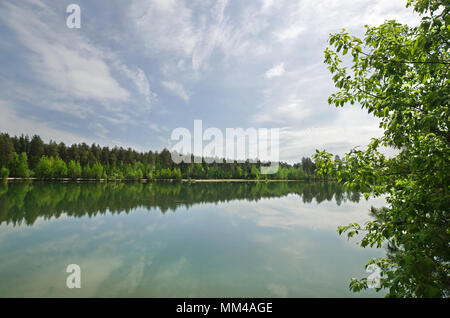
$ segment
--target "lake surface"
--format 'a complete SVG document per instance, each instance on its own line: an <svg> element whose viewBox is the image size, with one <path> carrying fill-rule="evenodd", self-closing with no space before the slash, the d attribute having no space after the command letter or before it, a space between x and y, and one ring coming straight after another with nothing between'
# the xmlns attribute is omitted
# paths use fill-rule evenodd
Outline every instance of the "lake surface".
<svg viewBox="0 0 450 318"><path fill-rule="evenodd" d="M305 183L299 182L249 183L53 183L35 182L31 183L0 183L0 297L347 297L384 296L371 290L355 294L347 289L351 277L368 277L363 266L371 258L385 255L385 250L358 247L356 239L348 240L337 233L337 225L369 220L368 210L371 205L382 206L383 200L365 200L356 192L346 192L342 187L332 183ZM78 264L81 269L81 289L70 289L65 285L68 274L65 270L69 264Z"/></svg>

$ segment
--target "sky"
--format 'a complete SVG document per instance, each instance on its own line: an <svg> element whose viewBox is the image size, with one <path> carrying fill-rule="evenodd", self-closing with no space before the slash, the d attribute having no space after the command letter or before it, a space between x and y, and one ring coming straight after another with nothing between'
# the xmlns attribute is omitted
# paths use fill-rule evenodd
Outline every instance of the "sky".
<svg viewBox="0 0 450 318"><path fill-rule="evenodd" d="M202 120L204 129L215 126L225 133L226 128L278 128L280 132L280 160L295 163L303 156L309 156L318 148L342 155L352 147L366 145L371 138L382 134L377 120L356 105L336 108L327 104L328 96L335 91L331 76L323 60L329 34L338 32L343 28L354 35L363 36L365 24L378 25L387 19L394 19L402 23L416 24L419 19L403 0L216 0L202 0L62 1L17 0L0 2L0 131L15 135L38 134L46 141L52 140L68 144L84 142L110 146L131 147L139 151L160 150L171 145L169 138L174 128L183 127L193 131L194 120ZM73 3L81 7L81 28L68 29L66 7Z"/></svg>

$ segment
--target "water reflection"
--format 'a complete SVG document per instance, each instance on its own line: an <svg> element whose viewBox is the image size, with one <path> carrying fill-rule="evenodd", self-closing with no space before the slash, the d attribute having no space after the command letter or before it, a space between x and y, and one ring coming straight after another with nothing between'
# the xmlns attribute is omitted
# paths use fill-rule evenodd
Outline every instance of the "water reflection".
<svg viewBox="0 0 450 318"><path fill-rule="evenodd" d="M349 276L367 276L363 267L367 260L383 254L382 250L362 249L353 242L337 235L336 225L367 220L370 206L378 202L361 200L359 193L347 192L340 186L330 183L150 183L35 183L3 183L0 188L0 297L321 297L380 296L372 290L356 295L348 291ZM81 289L68 289L66 285L66 268L68 264L80 264L82 274Z"/></svg>
<svg viewBox="0 0 450 318"><path fill-rule="evenodd" d="M158 208L163 214L169 210L174 211L181 207L189 207L202 203L209 203L228 202L234 200L258 201L264 198L276 198L294 194L301 198L303 203L334 201L338 206L347 201L354 202L359 202L361 193L347 190L342 186L335 183L314 183L288 182L266 183L262 182L222 183L147 183L52 183L37 182L33 183L1 183L0 188L0 223L17 225L24 224L31 225L40 217L47 218L57 218L64 214L69 216L80 217L85 215L92 216L108 212L113 213L129 212L139 206L147 209Z"/></svg>

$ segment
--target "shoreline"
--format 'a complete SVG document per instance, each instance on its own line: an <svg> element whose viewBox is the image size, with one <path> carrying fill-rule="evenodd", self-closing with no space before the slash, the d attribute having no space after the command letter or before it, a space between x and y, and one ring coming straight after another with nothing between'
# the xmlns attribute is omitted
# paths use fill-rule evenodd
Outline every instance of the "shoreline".
<svg viewBox="0 0 450 318"><path fill-rule="evenodd" d="M139 182L143 183L154 182L176 182L197 183L195 182L205 183L212 182L210 183L231 182L294 182L317 181L332 181L330 180L318 180L314 178L308 179L287 180L269 179L93 179L79 178L75 179L69 178L54 178L50 179L40 178L20 178L8 177L0 180L7 181L37 181L60 182L125 182Z"/></svg>

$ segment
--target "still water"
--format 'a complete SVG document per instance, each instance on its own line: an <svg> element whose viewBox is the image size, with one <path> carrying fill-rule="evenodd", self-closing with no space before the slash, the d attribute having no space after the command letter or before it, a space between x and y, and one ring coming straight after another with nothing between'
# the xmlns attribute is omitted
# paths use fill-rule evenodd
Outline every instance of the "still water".
<svg viewBox="0 0 450 318"><path fill-rule="evenodd" d="M348 291L349 277L368 277L362 266L371 258L385 255L382 249L363 249L357 245L357 239L348 240L338 235L336 229L338 225L369 220L368 210L370 206L382 206L383 201L374 199L366 201L356 192L347 192L342 187L332 183L281 182L277 183L84 183L35 183L0 183L0 297L367 297L379 297L384 295L371 290L356 294ZM70 289L65 285L68 274L65 270L69 264L78 264L81 269L81 289Z"/></svg>

